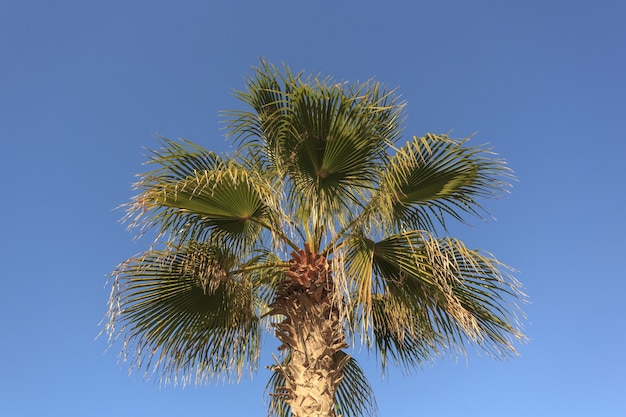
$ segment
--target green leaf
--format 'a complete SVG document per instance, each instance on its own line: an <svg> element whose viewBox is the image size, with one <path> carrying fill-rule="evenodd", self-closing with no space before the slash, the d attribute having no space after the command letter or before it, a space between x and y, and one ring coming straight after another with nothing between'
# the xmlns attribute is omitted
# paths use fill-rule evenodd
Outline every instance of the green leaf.
<svg viewBox="0 0 626 417"><path fill-rule="evenodd" d="M257 241L262 230L273 232L281 230L281 216L277 211L277 206L271 185L259 172L233 159L223 159L200 147L164 140L165 149L154 153L150 163L159 167L144 175L136 186L142 191L128 207L128 218L133 221L132 225L148 228L156 227L162 233L177 241L217 239L233 245L233 248L242 249Z"/></svg>
<svg viewBox="0 0 626 417"><path fill-rule="evenodd" d="M377 242L362 236L352 236L347 249L346 270L355 292L355 304L349 309L363 316L352 320L352 329L364 335L366 341L373 340L384 368L389 357L397 365L411 369L449 349L463 353L468 342L476 345L497 357L505 357L516 353L509 337L523 338L516 324L508 317L515 317L515 299L524 299L517 282L505 274L506 267L491 257L466 248L460 241L447 238L435 239L422 232L414 231L390 236Z"/></svg>
<svg viewBox="0 0 626 417"><path fill-rule="evenodd" d="M198 382L215 377L229 377L242 374L245 368L251 371L256 370L260 345L260 333L259 320L255 312L255 297L251 283L242 276L231 276L230 271L235 267L236 257L217 248L204 245L189 245L182 251L149 251L122 264L116 272L109 314L109 329L112 334L115 328L132 329L125 334L124 355L133 358L134 366L139 371L159 373L164 380L186 383L194 376Z"/></svg>
<svg viewBox="0 0 626 417"><path fill-rule="evenodd" d="M350 218L354 213L353 209L367 199L377 180L381 164L388 159L387 150L399 133L399 121L403 106L391 91L384 90L379 83L372 82L348 84L336 82L330 78L304 77L285 68L282 72L263 62L248 83L246 90L237 92L237 96L252 107L254 112L230 112L229 129L235 137L245 138L246 149L280 174L289 182L280 189L287 193L286 207L291 208L290 217L311 222L303 227L315 236L338 220Z"/></svg>
<svg viewBox="0 0 626 417"><path fill-rule="evenodd" d="M479 198L496 196L508 188L511 175L503 161L493 158L489 151L464 145L467 140L455 141L446 136L428 134L423 137L416 137L398 150L388 165L380 191L392 195L393 214L394 220L406 228L434 231L437 223L445 227L445 215L463 221L462 212L481 217L482 209L478 201Z"/></svg>

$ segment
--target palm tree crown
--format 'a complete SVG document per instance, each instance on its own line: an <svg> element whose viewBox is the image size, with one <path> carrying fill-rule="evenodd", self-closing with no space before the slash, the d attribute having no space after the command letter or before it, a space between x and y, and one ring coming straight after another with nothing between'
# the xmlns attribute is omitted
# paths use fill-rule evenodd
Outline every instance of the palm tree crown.
<svg viewBox="0 0 626 417"><path fill-rule="evenodd" d="M125 261L114 273L107 328L112 338L123 335L125 352L139 371L157 373L167 380L186 382L238 377L257 368L262 333L270 327L282 343L269 386L272 392L270 411L276 415L356 416L376 411L372 392L356 361L346 351L349 341L374 350L382 364L412 369L448 350L463 352L469 343L499 358L516 354L511 340L523 338L516 317L515 300L524 299L517 282L507 274L507 268L487 253L467 248L461 241L447 236L446 220L464 220L467 215L484 215L478 200L507 190L510 170L488 150L442 135L427 134L399 145L404 107L396 95L376 82L339 83L330 78L313 77L261 62L243 90L235 93L251 110L227 112L229 133L239 146L235 155L222 156L186 141L162 140L163 148L153 152L149 162L155 167L137 182L138 195L127 205L127 217L133 226L157 230L157 243L147 251Z"/></svg>

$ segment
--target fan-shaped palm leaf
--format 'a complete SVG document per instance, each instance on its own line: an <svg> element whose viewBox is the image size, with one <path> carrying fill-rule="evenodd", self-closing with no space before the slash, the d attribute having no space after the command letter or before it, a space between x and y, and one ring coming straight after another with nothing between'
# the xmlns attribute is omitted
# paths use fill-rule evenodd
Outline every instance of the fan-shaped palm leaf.
<svg viewBox="0 0 626 417"><path fill-rule="evenodd" d="M364 332L372 331L374 340L383 361L388 355L405 366L413 366L446 347L456 346L461 350L465 340L472 341L500 358L516 352L507 335L522 338L515 324L507 318L515 316L516 306L511 302L523 296L516 282L505 274L506 267L490 256L468 249L460 241L447 238L435 239L422 232L414 231L390 236L377 242L362 236L354 235L349 242L346 262L347 274L355 284L355 301L359 307L352 308L364 316L354 321L361 327L354 330Z"/></svg>
<svg viewBox="0 0 626 417"><path fill-rule="evenodd" d="M304 221L305 232L311 235L309 243L313 248L319 247L322 227L332 227L337 221L345 223L355 207L367 199L377 180L377 172L388 157L386 151L400 131L398 122L402 106L391 92L383 90L379 83L371 82L349 85L335 82L331 79L303 78L286 69L282 75L273 67L265 65L249 82L247 91L237 93L238 97L253 106L255 113L232 112L230 127L233 134L249 139L248 145L256 144L263 160L290 180L285 185L288 207L295 209L291 214ZM316 220L311 224L307 223L311 218ZM248 138L251 133L257 137Z"/></svg>
<svg viewBox="0 0 626 417"><path fill-rule="evenodd" d="M482 209L477 199L485 197L493 197L506 190L511 174L504 162L493 157L486 148L465 146L466 140L452 140L448 136L427 134L423 137L416 137L398 150L385 168L378 195L372 201L372 209L379 215L385 215L384 222L394 224L401 230L424 230L435 231L438 224L445 227L446 216L462 221L462 212L480 216Z"/></svg>
<svg viewBox="0 0 626 417"><path fill-rule="evenodd" d="M129 329L125 336L125 353L135 357L137 368L159 373L166 379L176 380L182 374L184 383L194 374L198 380L214 377L226 377L240 373L245 369L254 370L257 365L261 331L255 309L255 296L251 282L242 275L232 277L231 272L237 268L238 257L219 248L203 245L190 245L177 252L154 250L130 259L119 267L116 273L112 297L112 305L109 311L110 327L116 322L121 331Z"/></svg>
<svg viewBox="0 0 626 417"><path fill-rule="evenodd" d="M252 246L261 236L262 230L280 234L282 238L295 247L282 233L285 216L280 213L275 194L269 181L261 173L233 159L223 159L197 146L187 147L166 140L164 150L155 153L149 163L159 165L157 169L143 176L136 186L142 191L129 206L127 217L133 219L135 225L143 221L142 227L156 227L161 233L179 241L217 239L240 251Z"/></svg>

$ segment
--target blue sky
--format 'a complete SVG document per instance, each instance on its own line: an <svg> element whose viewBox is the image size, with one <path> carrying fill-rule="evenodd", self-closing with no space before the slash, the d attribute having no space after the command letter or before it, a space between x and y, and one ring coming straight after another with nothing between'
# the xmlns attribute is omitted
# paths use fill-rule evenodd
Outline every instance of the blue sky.
<svg viewBox="0 0 626 417"><path fill-rule="evenodd" d="M520 347L521 357L504 363L471 353L468 362L446 359L409 376L392 370L383 380L372 356L358 355L376 391L381 416L626 416L625 304L624 244L626 200L623 160L626 149L626 4L622 1L340 1L55 1L3 0L0 4L0 152L3 189L0 195L3 235L0 244L2 266L0 416L78 416L265 415L263 392L268 373L264 370L240 384L181 388L163 387L129 374L103 338L96 339L107 302L106 275L121 261L145 248L147 241L135 241L118 221L123 212L113 209L133 196L130 187L144 160L142 147L158 147L156 136L183 137L220 152L230 149L220 130L219 110L240 106L231 94L261 57L343 80L376 79L398 90L408 103L405 136L450 132L455 138L477 133L471 143L489 143L507 160L519 179L507 199L486 202L496 221L475 224L457 231L470 246L486 249L516 268L530 298L525 329L531 341ZM261 365L272 363L268 350Z"/></svg>

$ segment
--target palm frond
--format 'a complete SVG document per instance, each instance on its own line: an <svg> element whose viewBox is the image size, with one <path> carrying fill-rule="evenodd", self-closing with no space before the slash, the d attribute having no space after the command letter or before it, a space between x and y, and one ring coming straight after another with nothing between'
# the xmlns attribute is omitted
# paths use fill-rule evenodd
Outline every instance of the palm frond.
<svg viewBox="0 0 626 417"><path fill-rule="evenodd" d="M124 333L124 358L131 357L135 371L142 371L147 375L153 373L160 374L163 380L186 383L194 376L197 382L218 378L228 378L241 375L246 368L251 372L257 367L261 331L255 309L255 297L251 283L242 276L232 276L230 271L236 269L237 257L218 248L201 244L193 244L185 247L183 251L153 250L131 259L121 265L115 273L108 315L109 319L107 329L112 340Z"/></svg>
<svg viewBox="0 0 626 417"><path fill-rule="evenodd" d="M270 183L256 171L232 159L224 159L198 146L189 146L165 140L165 149L156 152L149 162L159 167L144 175L136 186L142 191L128 206L127 218L131 220L131 225L157 229L159 233L179 242L210 240L227 243L240 250L251 247L258 241L263 230L281 234L283 220L285 216L281 215Z"/></svg>
<svg viewBox="0 0 626 417"><path fill-rule="evenodd" d="M402 299L403 292L389 293L389 281L400 282L402 273L400 268L385 257L386 242L376 242L362 234L352 234L344 245L345 254L338 255L345 257L345 278L348 282L350 305L348 309L351 313L347 325L353 332L361 334L361 340L369 346L375 345L384 371L388 364L388 358L391 358L396 365L407 368L414 368L429 358L441 343L429 319L426 309L419 309ZM401 289L407 292L414 292L418 289L406 286Z"/></svg>
<svg viewBox="0 0 626 417"><path fill-rule="evenodd" d="M370 343L374 346L384 372L390 362L404 370L410 370L418 368L425 363L430 363L447 348L444 337L440 335L438 329L434 327L427 309L419 309L396 296L389 294L372 294L371 319L372 323L371 334L367 336L372 339Z"/></svg>
<svg viewBox="0 0 626 417"><path fill-rule="evenodd" d="M434 232L439 225L445 228L447 216L463 222L463 213L483 217L484 213L479 201L480 198L493 197L507 190L512 175L510 170L503 161L494 158L488 149L466 145L467 139L459 141L450 139L448 136L427 134L423 137L416 137L398 150L386 168L379 194L372 200L377 214L385 216L384 223L394 223L400 226L399 230L427 230Z"/></svg>
<svg viewBox="0 0 626 417"><path fill-rule="evenodd" d="M286 67L282 72L262 62L245 91L237 92L237 96L253 108L255 112L238 112L230 114L230 130L232 135L245 138L249 150L262 154L260 158L289 180L284 188L287 194L287 207L298 208L291 214L301 219L320 218L312 227L314 235L319 234L319 229L330 226L344 217L349 217L375 187L381 164L389 158L387 151L400 132L402 105L392 91L385 90L380 84L372 81L352 84L338 83L329 78L309 77L303 78L301 74L294 74Z"/></svg>
<svg viewBox="0 0 626 417"><path fill-rule="evenodd" d="M362 236L353 236L347 245L347 279L353 280L351 287L355 291L353 311L361 315L353 321L352 328L368 340L372 339L384 365L388 357L403 368L412 368L448 349L465 352L465 342L470 342L496 357L505 357L516 352L510 338L523 338L518 323L508 318L516 316L515 300L523 300L524 296L515 280L506 274L506 267L490 256L466 248L461 241L448 238L434 239L424 232L413 231L390 236L377 242Z"/></svg>

